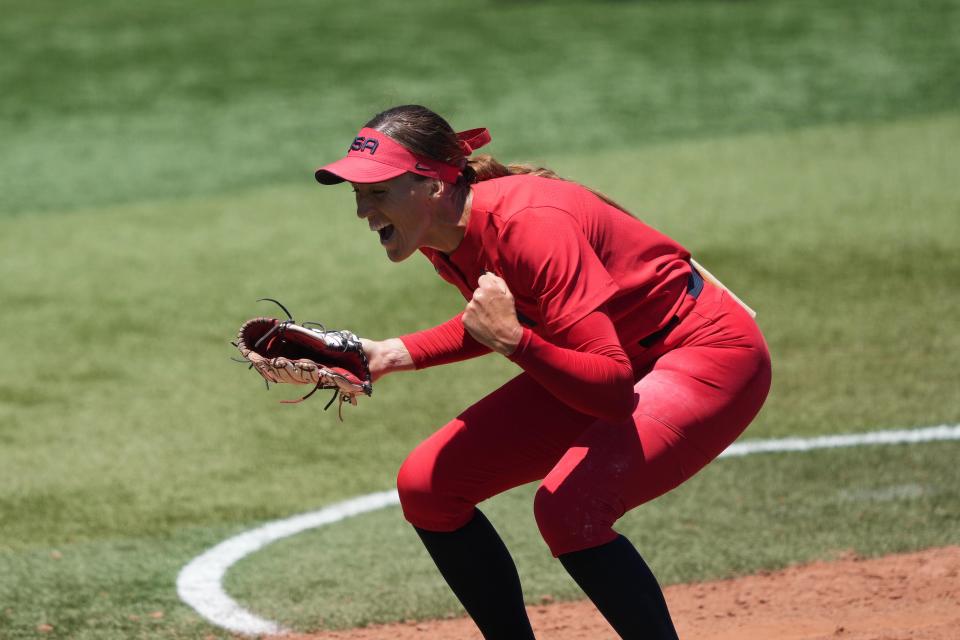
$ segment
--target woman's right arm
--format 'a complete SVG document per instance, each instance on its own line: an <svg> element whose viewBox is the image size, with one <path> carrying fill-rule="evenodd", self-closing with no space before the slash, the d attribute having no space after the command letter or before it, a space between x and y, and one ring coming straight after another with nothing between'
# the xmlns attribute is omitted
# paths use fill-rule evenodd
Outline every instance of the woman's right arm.
<svg viewBox="0 0 960 640"><path fill-rule="evenodd" d="M416 368L411 356L403 342L398 338L392 338L380 341L361 338L361 342L367 357L372 379L374 381L387 374L397 371L411 370Z"/></svg>
<svg viewBox="0 0 960 640"><path fill-rule="evenodd" d="M491 349L476 341L465 329L461 313L442 324L422 331L381 341L362 339L374 380L387 374L397 371L420 369L464 360L490 353Z"/></svg>

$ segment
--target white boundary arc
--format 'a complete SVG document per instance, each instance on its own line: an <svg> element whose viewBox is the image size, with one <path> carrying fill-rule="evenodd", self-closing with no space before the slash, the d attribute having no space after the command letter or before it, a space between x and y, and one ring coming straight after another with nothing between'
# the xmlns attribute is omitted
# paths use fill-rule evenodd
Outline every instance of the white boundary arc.
<svg viewBox="0 0 960 640"><path fill-rule="evenodd" d="M281 634L289 632L279 624L259 617L248 611L227 595L222 586L222 579L231 566L243 558L278 540L354 516L399 504L396 489L357 497L332 504L319 510L268 523L233 537L213 547L184 566L177 579L178 596L212 624L243 635ZM927 428L882 431L804 438L749 440L732 444L719 457L736 457L759 453L792 452L870 445L920 443L960 439L960 425L941 425Z"/></svg>

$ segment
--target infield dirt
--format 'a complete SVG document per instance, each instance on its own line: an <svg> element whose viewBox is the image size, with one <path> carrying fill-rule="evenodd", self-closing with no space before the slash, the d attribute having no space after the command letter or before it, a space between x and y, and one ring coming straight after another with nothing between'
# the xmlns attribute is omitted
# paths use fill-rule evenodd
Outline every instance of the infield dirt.
<svg viewBox="0 0 960 640"><path fill-rule="evenodd" d="M868 559L849 556L830 562L822 562L728 580L666 587L666 596L682 639L708 640L956 640L960 635L960 545L907 554ZM589 602L551 603L528 607L538 638L557 640L613 639L617 637ZM413 622L342 631L283 637L287 640L412 640L477 640L481 637L470 620L458 619Z"/></svg>

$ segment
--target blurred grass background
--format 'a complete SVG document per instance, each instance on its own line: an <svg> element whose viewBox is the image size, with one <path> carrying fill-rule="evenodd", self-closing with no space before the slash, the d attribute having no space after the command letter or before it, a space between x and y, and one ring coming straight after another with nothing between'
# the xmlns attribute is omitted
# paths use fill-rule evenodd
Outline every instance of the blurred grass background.
<svg viewBox="0 0 960 640"><path fill-rule="evenodd" d="M755 307L774 356L775 388L748 437L833 433L960 422L960 294L960 204L955 175L960 163L960 2L479 2L469 12L450 3L160 2L142 6L110 0L84 5L12 0L0 28L0 307L8 366L0 370L0 638L36 637L38 624L52 625L48 638L219 637L175 597L174 576L190 558L234 532L353 495L388 488L405 453L437 426L517 371L496 357L384 380L358 410L347 406L343 425L317 401L281 407L291 389L263 390L258 378L230 362L229 340L245 317L273 311L253 300L267 295L284 301L298 316L384 338L444 320L464 304L422 259L393 265L354 214L350 190L312 185L311 168L341 154L357 128L376 111L397 103L422 102L448 115L455 127L490 126L493 153L504 160L535 160L608 193L651 224L673 235ZM668 583L746 572L851 550L873 554L960 542L959 444L938 444L722 460L673 493L625 518L622 526ZM441 614L458 610L395 509L281 542L246 560L228 575L227 588L255 611L303 629ZM527 487L493 501L489 512L515 550L529 598L578 596L537 537Z"/></svg>
<svg viewBox="0 0 960 640"><path fill-rule="evenodd" d="M331 2L220 0L133 3L117 0L69 5L55 0L8 0L0 31L0 83L5 89L0 105L2 212L75 209L83 206L221 192L263 184L305 182L318 161L342 154L358 125L382 108L411 101L426 102L464 128L484 125L492 129L499 153L515 159L553 159L558 154L631 147L635 144L845 121L866 122L954 109L960 97L960 10L956 2L940 0L855 2L682 0L675 2L480 1L467 8L441 0L393 3L382 0L352 6Z"/></svg>

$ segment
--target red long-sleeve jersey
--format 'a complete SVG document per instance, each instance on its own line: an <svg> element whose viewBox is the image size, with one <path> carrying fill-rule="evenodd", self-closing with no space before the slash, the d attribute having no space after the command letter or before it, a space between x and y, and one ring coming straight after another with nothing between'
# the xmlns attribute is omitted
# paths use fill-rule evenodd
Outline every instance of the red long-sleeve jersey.
<svg viewBox="0 0 960 640"><path fill-rule="evenodd" d="M465 238L450 255L428 248L421 249L444 279L456 286L467 300L471 299L479 276L488 271L503 277L515 299L518 316L526 331L512 359L557 397L582 412L606 418L627 415L632 407L630 356L642 350L637 341L664 327L681 306L690 272L689 253L675 241L601 199L582 186L570 182L527 175L516 175L473 184L473 199ZM435 328L401 337L418 368L474 357L490 351L468 336L459 316Z"/></svg>

